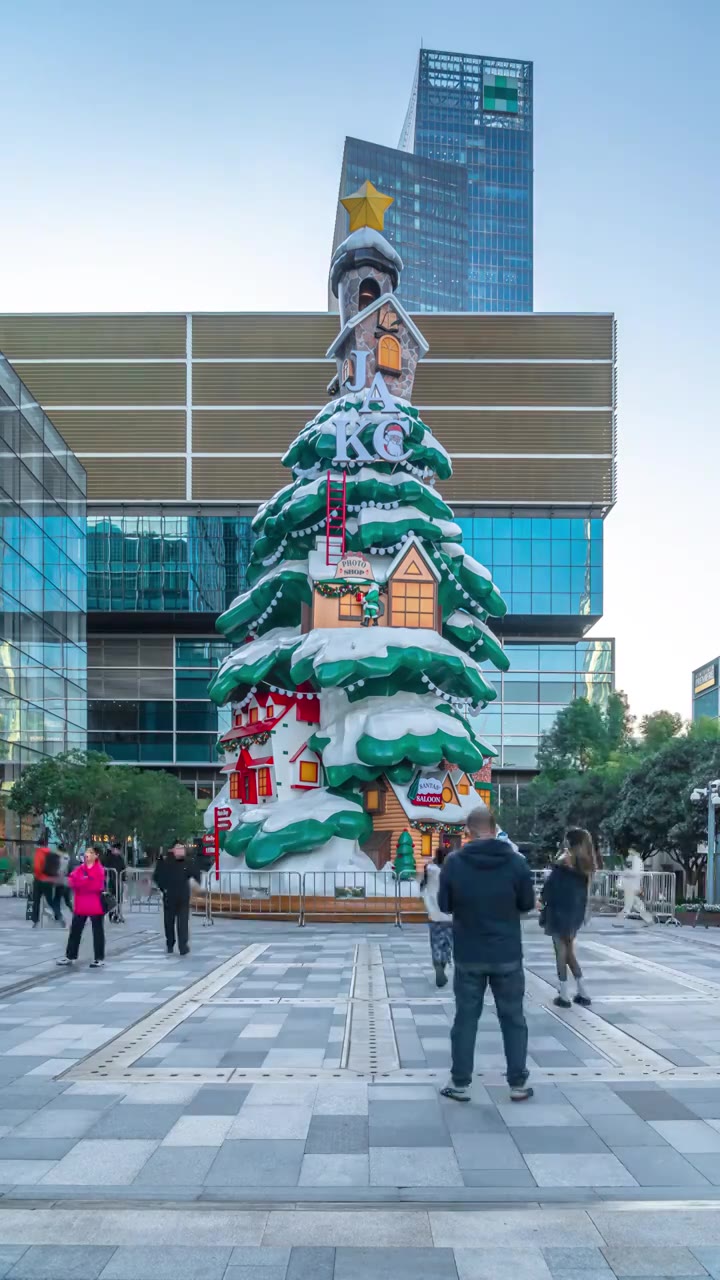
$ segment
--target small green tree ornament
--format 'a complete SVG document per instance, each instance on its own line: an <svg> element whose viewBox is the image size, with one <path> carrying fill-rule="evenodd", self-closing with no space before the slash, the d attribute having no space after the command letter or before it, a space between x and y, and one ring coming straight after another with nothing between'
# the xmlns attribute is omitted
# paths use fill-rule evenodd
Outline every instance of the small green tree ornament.
<svg viewBox="0 0 720 1280"><path fill-rule="evenodd" d="M397 844L396 855L393 867L393 872L397 880L415 879L416 874L416 867L412 839L408 831L403 831L399 837Z"/></svg>

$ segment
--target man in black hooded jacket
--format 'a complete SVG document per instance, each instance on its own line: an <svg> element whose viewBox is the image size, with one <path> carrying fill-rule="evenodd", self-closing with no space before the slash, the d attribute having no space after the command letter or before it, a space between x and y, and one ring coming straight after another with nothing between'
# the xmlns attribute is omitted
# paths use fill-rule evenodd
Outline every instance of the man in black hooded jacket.
<svg viewBox="0 0 720 1280"><path fill-rule="evenodd" d="M444 1096L459 1101L469 1101L478 1023L482 1012L485 989L490 984L502 1034L512 1101L525 1101L534 1093L527 1085L527 1054L528 1032L523 1010L524 982L521 927L521 915L534 909L535 897L531 874L524 858L515 852L507 840L497 838L496 822L490 810L478 808L469 814L466 827L471 840L446 859L441 872L438 896L439 909L453 917L455 1019L451 1034L452 1070L450 1083L441 1091Z"/></svg>
<svg viewBox="0 0 720 1280"><path fill-rule="evenodd" d="M168 955L174 952L176 929L179 953L184 956L189 952L189 941L190 880L194 879L199 885L201 873L195 863L187 859L185 846L180 840L174 840L171 845L166 857L158 862L152 878L163 894L165 935Z"/></svg>

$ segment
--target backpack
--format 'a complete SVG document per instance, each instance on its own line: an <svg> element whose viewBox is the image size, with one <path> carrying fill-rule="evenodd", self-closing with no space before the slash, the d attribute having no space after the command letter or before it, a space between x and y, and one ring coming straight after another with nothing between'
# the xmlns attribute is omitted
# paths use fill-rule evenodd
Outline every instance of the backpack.
<svg viewBox="0 0 720 1280"><path fill-rule="evenodd" d="M43 869L44 875L53 878L59 876L60 872L60 855L56 852L49 850L45 857Z"/></svg>

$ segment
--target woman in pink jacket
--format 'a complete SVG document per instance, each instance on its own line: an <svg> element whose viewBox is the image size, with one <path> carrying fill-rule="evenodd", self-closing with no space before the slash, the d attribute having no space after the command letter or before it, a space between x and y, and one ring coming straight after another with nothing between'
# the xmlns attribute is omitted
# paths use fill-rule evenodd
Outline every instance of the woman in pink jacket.
<svg viewBox="0 0 720 1280"><path fill-rule="evenodd" d="M105 953L104 912L102 898L105 881L105 871L94 848L90 847L85 850L84 862L69 875L68 883L74 894L73 914L67 942L66 956L55 963L62 966L70 965L77 959L80 942L86 921L90 919L92 925L94 957L91 968L103 967Z"/></svg>

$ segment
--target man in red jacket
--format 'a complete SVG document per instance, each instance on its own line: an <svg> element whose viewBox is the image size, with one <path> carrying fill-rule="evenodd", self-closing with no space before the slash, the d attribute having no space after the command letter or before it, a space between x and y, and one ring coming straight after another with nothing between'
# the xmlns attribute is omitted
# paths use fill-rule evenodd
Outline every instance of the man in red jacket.
<svg viewBox="0 0 720 1280"><path fill-rule="evenodd" d="M59 898L54 894L59 877L59 855L51 850L47 843L40 843L36 848L33 864L33 891L32 914L33 927L38 927L41 903L46 902L52 912L57 923L64 925Z"/></svg>

